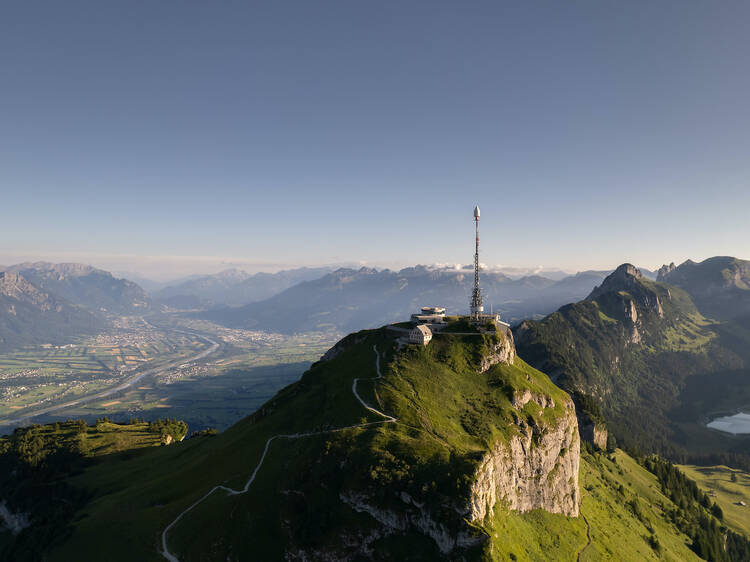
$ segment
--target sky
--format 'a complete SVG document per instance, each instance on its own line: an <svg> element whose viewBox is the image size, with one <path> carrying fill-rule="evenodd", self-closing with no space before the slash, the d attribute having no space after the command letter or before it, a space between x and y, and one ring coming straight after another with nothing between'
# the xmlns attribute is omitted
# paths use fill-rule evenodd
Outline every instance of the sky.
<svg viewBox="0 0 750 562"><path fill-rule="evenodd" d="M627 261L646 267L718 255L750 256L750 3L730 1L371 2L105 1L29 2L0 6L0 264L35 259L86 262L160 277L245 263L246 269L338 263L364 263L383 266L472 262L474 204L481 205L482 262L496 265L574 270L610 268Z"/></svg>

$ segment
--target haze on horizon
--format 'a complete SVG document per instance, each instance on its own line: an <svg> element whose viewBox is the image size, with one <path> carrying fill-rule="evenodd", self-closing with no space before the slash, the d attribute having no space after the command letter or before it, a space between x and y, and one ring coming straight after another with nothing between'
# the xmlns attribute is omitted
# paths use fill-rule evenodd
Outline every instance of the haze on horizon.
<svg viewBox="0 0 750 562"><path fill-rule="evenodd" d="M728 254L748 258L750 147L750 5L740 2L637 2L622 4L536 2L513 5L434 2L403 5L286 2L261 5L138 2L118 5L74 1L56 5L29 3L5 7L0 22L0 62L4 71L0 91L0 217L6 234L0 242L0 265L29 260L80 261L115 270L140 272L158 278L239 267L248 271L302 265L366 263L381 266L470 262L472 251L472 207L482 206L482 261L523 268L608 269L626 261L653 269L666 262Z"/></svg>

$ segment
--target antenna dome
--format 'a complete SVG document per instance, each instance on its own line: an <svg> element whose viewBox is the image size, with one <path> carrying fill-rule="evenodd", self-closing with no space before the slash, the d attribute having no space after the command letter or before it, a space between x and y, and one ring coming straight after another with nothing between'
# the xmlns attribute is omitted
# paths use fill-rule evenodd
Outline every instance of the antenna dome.
<svg viewBox="0 0 750 562"><path fill-rule="evenodd" d="M474 212L474 216L475 218L479 218L480 216L480 210L478 206L475 206Z"/></svg>

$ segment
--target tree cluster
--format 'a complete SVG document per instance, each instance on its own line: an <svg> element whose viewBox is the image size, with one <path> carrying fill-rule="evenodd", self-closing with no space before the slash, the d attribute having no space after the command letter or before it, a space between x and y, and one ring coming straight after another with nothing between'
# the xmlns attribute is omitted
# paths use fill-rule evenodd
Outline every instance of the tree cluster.
<svg viewBox="0 0 750 562"><path fill-rule="evenodd" d="M691 549L699 556L711 562L728 562L740 560L750 560L750 541L743 536L728 529L721 522L723 515L721 508L711 500L709 496L698 488L697 484L669 462L654 456L643 460L644 467L657 476L663 492L677 506L666 513L676 527L691 538Z"/></svg>
<svg viewBox="0 0 750 562"><path fill-rule="evenodd" d="M179 441L183 439L187 433L188 429L188 425L184 421L173 418L167 418L163 419L159 418L148 423L148 432L159 434L164 442L169 435L174 441Z"/></svg>

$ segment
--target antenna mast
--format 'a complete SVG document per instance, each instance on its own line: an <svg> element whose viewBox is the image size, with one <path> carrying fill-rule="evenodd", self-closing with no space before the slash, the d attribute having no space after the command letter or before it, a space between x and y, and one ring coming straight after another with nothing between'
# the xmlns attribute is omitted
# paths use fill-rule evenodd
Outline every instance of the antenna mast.
<svg viewBox="0 0 750 562"><path fill-rule="evenodd" d="M474 284L473 291L470 303L470 307L471 319L475 321L480 321L483 311L483 307L480 284L479 283L479 273L480 269L479 262L479 233L478 226L480 214L480 210L477 205L474 210L475 230L476 235L475 242L474 269Z"/></svg>

